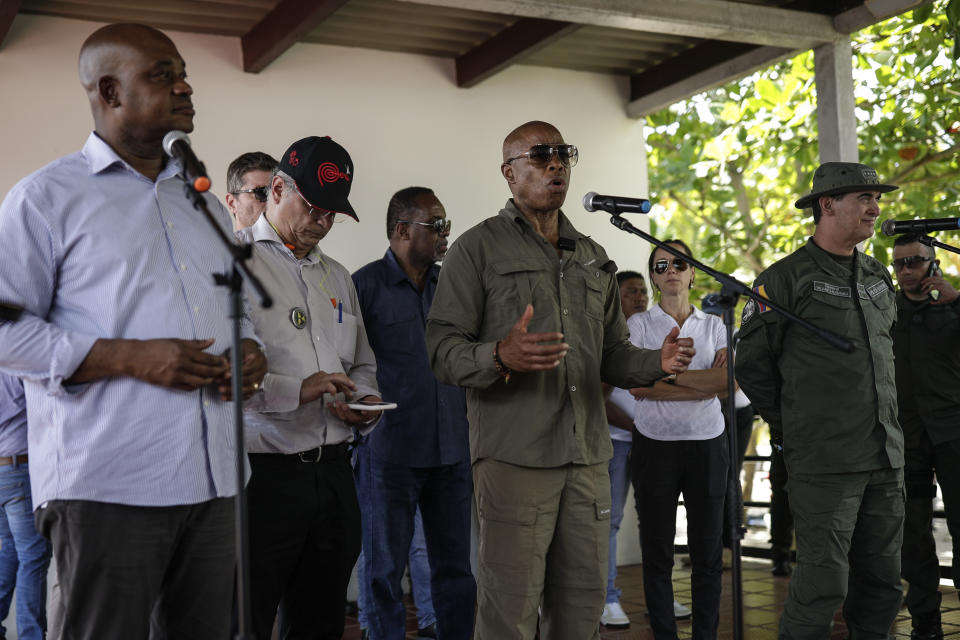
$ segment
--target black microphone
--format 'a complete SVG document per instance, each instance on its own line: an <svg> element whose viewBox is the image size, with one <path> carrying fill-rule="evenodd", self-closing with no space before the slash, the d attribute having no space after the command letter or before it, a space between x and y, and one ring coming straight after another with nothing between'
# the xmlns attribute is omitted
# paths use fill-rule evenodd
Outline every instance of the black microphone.
<svg viewBox="0 0 960 640"><path fill-rule="evenodd" d="M588 192L583 199L583 206L589 212L602 210L612 214L629 213L641 213L645 214L649 212L652 206L649 200L644 199L604 195L599 195L595 192Z"/></svg>
<svg viewBox="0 0 960 640"><path fill-rule="evenodd" d="M952 230L960 228L960 218L942 218L940 219L923 219L917 220L899 221L891 219L885 220L881 225L881 230L885 235L890 236L907 233L925 234L932 231L948 230Z"/></svg>
<svg viewBox="0 0 960 640"><path fill-rule="evenodd" d="M189 138L186 133L176 130L172 130L165 135L162 142L163 150L172 158L178 160L183 168L183 172L187 182L191 184L195 191L202 192L208 191L212 183L207 176L204 164L196 157L191 148Z"/></svg>

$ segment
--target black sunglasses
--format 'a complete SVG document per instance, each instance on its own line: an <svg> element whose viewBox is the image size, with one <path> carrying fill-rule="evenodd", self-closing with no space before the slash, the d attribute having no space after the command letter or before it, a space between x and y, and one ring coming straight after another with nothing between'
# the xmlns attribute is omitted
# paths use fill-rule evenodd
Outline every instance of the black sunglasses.
<svg viewBox="0 0 960 640"><path fill-rule="evenodd" d="M910 267L915 264L922 264L930 261L933 259L928 256L909 256L892 260L893 268L898 271L906 267Z"/></svg>
<svg viewBox="0 0 960 640"><path fill-rule="evenodd" d="M673 258L672 261L665 259L661 259L656 261L653 266L654 273L661 274L666 272L670 265L672 264L673 268L680 272L687 270L689 265L686 262L679 258Z"/></svg>
<svg viewBox="0 0 960 640"><path fill-rule="evenodd" d="M438 234L450 232L452 221L448 218L436 218L431 222L423 222L407 220L397 220L398 223L402 223L415 224L430 227Z"/></svg>
<svg viewBox="0 0 960 640"><path fill-rule="evenodd" d="M255 187L250 189L246 189L230 192L234 195L238 195L242 193L251 193L257 201L262 203L267 201L267 194L268 186L263 186L259 187Z"/></svg>
<svg viewBox="0 0 960 640"><path fill-rule="evenodd" d="M571 167L576 166L578 159L578 150L576 146L568 144L562 144L554 146L546 144L538 144L531 147L528 151L517 156L511 157L504 161L506 165L517 159L524 157L528 158L531 164L535 166L543 166L550 162L554 153L556 153L560 161L564 166Z"/></svg>

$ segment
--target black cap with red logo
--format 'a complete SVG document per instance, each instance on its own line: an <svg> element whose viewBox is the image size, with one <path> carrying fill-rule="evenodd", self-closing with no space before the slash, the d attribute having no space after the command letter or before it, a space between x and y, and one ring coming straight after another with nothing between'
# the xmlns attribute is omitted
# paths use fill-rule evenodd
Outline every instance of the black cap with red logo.
<svg viewBox="0 0 960 640"><path fill-rule="evenodd" d="M311 136L297 141L288 148L280 160L279 169L291 177L296 184L298 190L307 202L314 207L347 215L359 221L357 214L348 201L348 197L354 175L354 167L348 152L328 136L323 137Z"/></svg>

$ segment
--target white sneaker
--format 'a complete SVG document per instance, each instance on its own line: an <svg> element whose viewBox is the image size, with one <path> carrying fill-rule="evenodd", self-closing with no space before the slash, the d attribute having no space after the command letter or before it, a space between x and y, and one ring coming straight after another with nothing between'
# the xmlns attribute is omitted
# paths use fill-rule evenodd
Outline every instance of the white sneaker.
<svg viewBox="0 0 960 640"><path fill-rule="evenodd" d="M690 618L692 615L691 609L687 607L675 600L674 601L673 606L675 619L681 620Z"/></svg>
<svg viewBox="0 0 960 640"><path fill-rule="evenodd" d="M601 625L611 628L628 628L630 625L630 621L619 602L605 604L600 620Z"/></svg>

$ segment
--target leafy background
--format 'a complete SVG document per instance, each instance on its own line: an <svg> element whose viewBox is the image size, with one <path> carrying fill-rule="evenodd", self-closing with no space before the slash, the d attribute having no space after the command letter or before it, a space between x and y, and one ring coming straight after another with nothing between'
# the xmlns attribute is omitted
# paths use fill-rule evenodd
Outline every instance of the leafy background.
<svg viewBox="0 0 960 640"><path fill-rule="evenodd" d="M746 78L695 96L646 118L651 200L658 204L650 221L654 235L685 239L701 260L748 283L767 265L797 249L813 231L812 216L793 207L794 200L810 190L810 176L819 163L813 52L806 52ZM860 161L877 169L882 181L900 185L900 190L883 196L880 218L958 217L960 162L960 88L957 84L957 59L960 53L960 0L940 0L852 35ZM889 265L893 238L878 234L864 244L864 251ZM960 269L960 256L938 249L944 270L955 281ZM708 278L699 277L697 295L719 288ZM960 246L960 233L940 233L938 240Z"/></svg>

